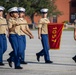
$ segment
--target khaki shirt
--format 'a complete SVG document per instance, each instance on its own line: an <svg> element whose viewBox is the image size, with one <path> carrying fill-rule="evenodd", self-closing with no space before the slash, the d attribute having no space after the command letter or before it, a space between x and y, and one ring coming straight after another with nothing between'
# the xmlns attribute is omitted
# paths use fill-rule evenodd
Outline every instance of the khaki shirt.
<svg viewBox="0 0 76 75"><path fill-rule="evenodd" d="M0 26L1 24L0 29L0 34L6 34L6 32L7 28L8 28L6 19L2 17L0 17Z"/></svg>
<svg viewBox="0 0 76 75"><path fill-rule="evenodd" d="M18 18L21 20L19 21L21 25L19 26L23 29L20 31L21 33L21 35L25 35L25 34L22 30L25 30L28 26L27 21L25 19L21 18Z"/></svg>
<svg viewBox="0 0 76 75"><path fill-rule="evenodd" d="M50 23L50 21L48 20L48 18L41 18L38 25L38 28L41 28L42 30L41 34L48 34L48 30L47 30L48 28L47 28L48 23ZM45 24L40 24L40 23L45 23ZM46 24L47 23L47 24Z"/></svg>
<svg viewBox="0 0 76 75"><path fill-rule="evenodd" d="M18 24L20 23L19 18L11 18L8 20L8 26L9 24L8 28L10 28L8 29L13 28L13 25ZM14 30L9 32L9 34L16 34L21 35L20 32L20 25L18 26L16 26Z"/></svg>

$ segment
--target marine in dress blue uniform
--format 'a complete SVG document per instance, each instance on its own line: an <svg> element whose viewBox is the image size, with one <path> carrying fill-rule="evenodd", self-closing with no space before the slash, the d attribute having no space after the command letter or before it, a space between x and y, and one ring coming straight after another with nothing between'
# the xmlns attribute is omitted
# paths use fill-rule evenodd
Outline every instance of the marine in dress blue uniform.
<svg viewBox="0 0 76 75"><path fill-rule="evenodd" d="M6 33L7 28L8 29L6 20L7 19L3 18L3 12L5 8L2 6L0 6L0 66L3 66L4 65L3 60L3 55L7 49L7 44Z"/></svg>
<svg viewBox="0 0 76 75"><path fill-rule="evenodd" d="M10 17L10 19L8 20L8 24L9 24L9 40L13 49L13 52L10 58L7 61L8 61L10 67L12 67L12 58L14 63L15 69L22 69L22 67L20 66L20 55L21 55L21 49L22 49L22 40L20 35L20 26L18 24L19 23L19 19L18 18L20 16L18 15L18 8L17 7L13 7L8 10L9 13L11 17ZM14 56L14 59L13 59ZM18 26L17 25L18 25Z"/></svg>
<svg viewBox="0 0 76 75"><path fill-rule="evenodd" d="M45 63L54 63L50 60L49 49L48 37L48 33L47 26L50 21L48 20L47 15L48 9L47 8L43 8L42 10L41 8L42 17L39 21L38 28L38 38L42 40L41 41L43 48L40 52L36 53L37 59L39 62L40 60L40 56L44 56Z"/></svg>
<svg viewBox="0 0 76 75"><path fill-rule="evenodd" d="M21 61L21 64L28 64L25 62L25 50L26 50L26 36L25 36L25 33L23 31L21 31L21 36L23 41L23 50L22 51L21 59L20 60ZM20 19L21 23L27 23L26 20L24 20L22 16L25 14L25 8L21 7L18 8L18 11L19 11L19 19ZM25 25L21 25L22 29L25 30ZM21 14L22 14L22 15ZM20 15L21 15L21 16Z"/></svg>
<svg viewBox="0 0 76 75"><path fill-rule="evenodd" d="M25 8L21 7L18 8L19 12L19 16L20 22L21 31L21 35L23 42L23 48L22 46L23 50L22 48L22 54L20 58L21 58L21 64L27 64L25 61L25 55L26 43L26 39L25 34L28 35L32 40L33 36L28 26L28 24L25 18Z"/></svg>

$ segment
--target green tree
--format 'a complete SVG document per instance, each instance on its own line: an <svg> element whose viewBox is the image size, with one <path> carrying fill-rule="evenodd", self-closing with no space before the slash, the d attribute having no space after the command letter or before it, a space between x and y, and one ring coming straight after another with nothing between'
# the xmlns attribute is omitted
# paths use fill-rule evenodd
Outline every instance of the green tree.
<svg viewBox="0 0 76 75"><path fill-rule="evenodd" d="M33 22L34 22L33 17L34 19L34 15L35 13L40 14L40 10L43 8L48 8L49 10L49 16L52 15L60 15L62 13L57 9L57 5L56 7L55 2L57 0L51 0L53 1L49 0L19 0L19 6L21 6L25 7L26 11L26 14L29 15L32 21Z"/></svg>
<svg viewBox="0 0 76 75"><path fill-rule="evenodd" d="M49 9L49 13L48 11L49 15L47 16L54 15L59 15L62 13L57 9L57 5L56 7L55 2L57 0L10 0L6 2L6 0L0 0L0 5L4 6L6 9L6 11L10 8L14 6L20 7L24 7L26 10L26 15L29 15L32 21L33 22L34 22L33 17L34 19L34 15L35 13L40 14L40 10L43 8L48 8Z"/></svg>

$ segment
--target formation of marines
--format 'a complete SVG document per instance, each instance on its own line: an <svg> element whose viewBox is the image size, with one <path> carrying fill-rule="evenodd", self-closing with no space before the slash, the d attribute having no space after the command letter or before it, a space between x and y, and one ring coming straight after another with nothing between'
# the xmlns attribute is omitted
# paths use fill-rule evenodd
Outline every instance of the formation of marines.
<svg viewBox="0 0 76 75"><path fill-rule="evenodd" d="M33 39L34 37L29 28L27 21L25 19L25 12L26 12L25 8L21 7L13 7L8 10L8 12L10 16L8 20L7 20L3 17L3 13L5 9L3 6L0 6L0 66L4 66L3 59L3 55L6 51L7 49L7 41L6 36L8 36L9 41L13 50L9 53L9 59L8 57L7 61L10 67L12 67L12 62L14 62L14 68L17 69L21 69L24 67L21 67L21 64L27 64L27 62L25 62L25 58L26 42L26 36L24 35L28 35L30 39ZM44 8L40 10L42 14L42 18L39 20L38 29L38 38L41 40L43 48L40 52L36 53L37 61L40 61L40 56L44 56L45 63L52 63L54 62L50 60L49 49L48 36L47 27L48 23L50 23L49 19L47 18L48 10L47 8ZM73 58L75 61L76 63L76 58Z"/></svg>

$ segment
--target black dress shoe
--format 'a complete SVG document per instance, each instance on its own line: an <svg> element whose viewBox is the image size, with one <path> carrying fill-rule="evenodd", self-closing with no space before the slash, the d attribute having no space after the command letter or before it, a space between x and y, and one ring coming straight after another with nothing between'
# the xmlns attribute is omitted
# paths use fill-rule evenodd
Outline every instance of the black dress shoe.
<svg viewBox="0 0 76 75"><path fill-rule="evenodd" d="M13 51L9 53L9 57L10 56L15 52Z"/></svg>
<svg viewBox="0 0 76 75"><path fill-rule="evenodd" d="M0 62L0 66L4 66L4 63Z"/></svg>
<svg viewBox="0 0 76 75"><path fill-rule="evenodd" d="M8 58L7 61L10 67L12 67L12 60L11 62Z"/></svg>
<svg viewBox="0 0 76 75"><path fill-rule="evenodd" d="M15 67L15 69L24 69L20 66L16 66L18 67Z"/></svg>
<svg viewBox="0 0 76 75"><path fill-rule="evenodd" d="M27 62L23 61L19 62L22 64L27 64Z"/></svg>
<svg viewBox="0 0 76 75"><path fill-rule="evenodd" d="M38 53L36 53L37 60L39 63L40 59L40 55L39 57Z"/></svg>
<svg viewBox="0 0 76 75"><path fill-rule="evenodd" d="M45 63L53 63L53 61L45 61Z"/></svg>
<svg viewBox="0 0 76 75"><path fill-rule="evenodd" d="M76 64L76 56L75 56L72 58L75 62Z"/></svg>

